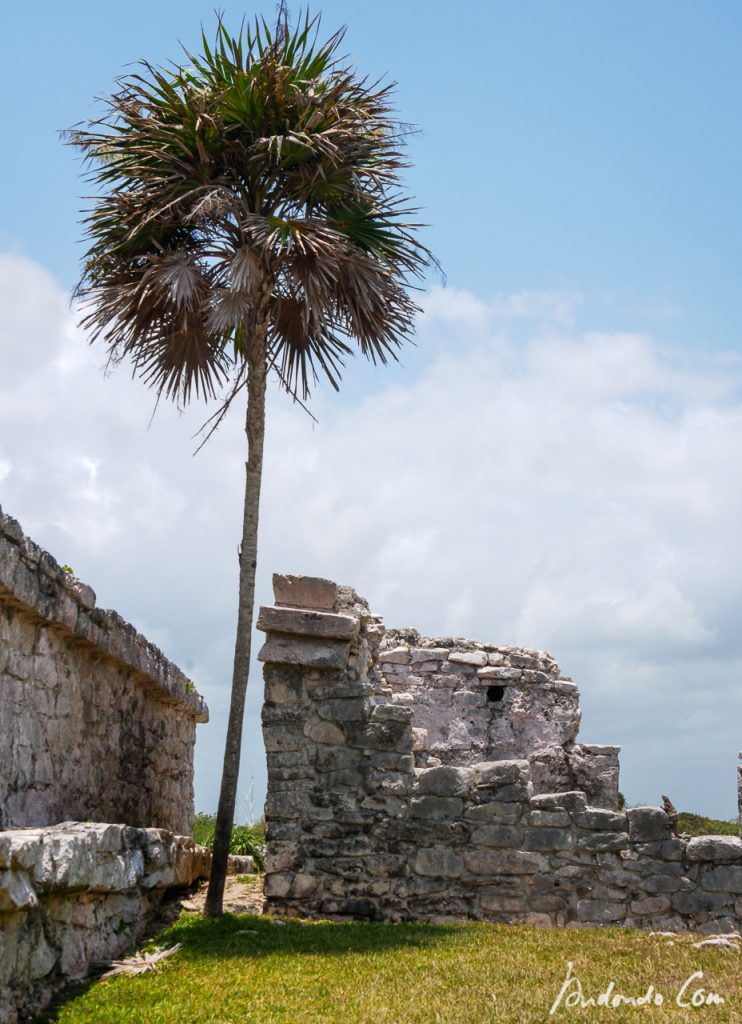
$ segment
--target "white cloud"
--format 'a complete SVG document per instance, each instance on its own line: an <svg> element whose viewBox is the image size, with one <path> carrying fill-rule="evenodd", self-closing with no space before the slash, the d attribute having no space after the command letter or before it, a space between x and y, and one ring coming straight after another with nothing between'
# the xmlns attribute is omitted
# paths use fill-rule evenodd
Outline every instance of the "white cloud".
<svg viewBox="0 0 742 1024"><path fill-rule="evenodd" d="M432 353L416 373L372 377L377 389L352 400L321 392L313 404L317 426L280 394L271 395L262 511L259 601L269 600L272 571L316 573L355 585L390 624L550 648L568 673L583 685L584 740L624 743L623 784L630 800L654 800L667 791L677 804L730 817L734 810L734 756L740 744L742 636L739 632L742 484L736 465L742 439L739 359L662 350L647 333L584 332L570 325L580 304L526 294L489 301L449 288L428 295L418 345ZM28 532L98 589L99 599L131 619L193 675L211 704L213 724L202 729L197 761L199 805L215 805L232 649L244 457L241 415L238 409L196 459L192 435L205 415L202 407L179 413L163 404L149 429L153 397L123 369L103 380L104 353L86 346L58 286L40 267L13 255L0 260L0 501ZM251 679L243 788L264 770L257 723L261 689L257 671ZM513 341L507 318L532 317ZM357 382L367 372L359 362L347 371Z"/></svg>
<svg viewBox="0 0 742 1024"><path fill-rule="evenodd" d="M492 315L509 319L535 319L561 327L572 327L583 298L580 293L556 290L525 290L507 295L497 295L490 304L490 311Z"/></svg>

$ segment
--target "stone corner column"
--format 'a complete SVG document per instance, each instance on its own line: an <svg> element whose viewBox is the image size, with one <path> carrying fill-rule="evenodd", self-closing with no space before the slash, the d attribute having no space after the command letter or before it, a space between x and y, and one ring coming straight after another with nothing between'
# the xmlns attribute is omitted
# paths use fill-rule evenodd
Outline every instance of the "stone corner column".
<svg viewBox="0 0 742 1024"><path fill-rule="evenodd" d="M320 578L276 574L273 578L275 605L260 607L256 626L266 633L266 640L257 657L263 663L341 670L347 667L352 642L359 636L360 620L356 615L337 612L338 586L334 582Z"/></svg>

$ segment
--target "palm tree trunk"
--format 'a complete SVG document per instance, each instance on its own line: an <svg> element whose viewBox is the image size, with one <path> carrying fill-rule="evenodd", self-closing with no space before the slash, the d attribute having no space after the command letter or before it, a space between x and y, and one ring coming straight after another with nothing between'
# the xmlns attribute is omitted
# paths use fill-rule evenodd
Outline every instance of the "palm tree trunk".
<svg viewBox="0 0 742 1024"><path fill-rule="evenodd" d="M246 431L248 444L242 541L239 559L239 602L230 708L219 802L216 820L212 865L205 910L208 916L221 915L231 836L234 821L245 702L250 663L257 553L259 511L265 427L266 357L265 352L265 328L258 328L253 334L254 343L248 356L248 363Z"/></svg>

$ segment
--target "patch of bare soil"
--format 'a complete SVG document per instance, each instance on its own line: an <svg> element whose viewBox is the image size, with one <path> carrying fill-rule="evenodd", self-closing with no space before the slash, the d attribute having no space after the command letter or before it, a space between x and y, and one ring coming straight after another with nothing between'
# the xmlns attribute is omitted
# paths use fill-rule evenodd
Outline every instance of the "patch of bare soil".
<svg viewBox="0 0 742 1024"><path fill-rule="evenodd" d="M226 880L223 905L224 912L239 914L262 915L264 899L263 892L263 875L247 876L228 876ZM202 881L195 892L180 902L184 911L203 914L208 886L208 881Z"/></svg>

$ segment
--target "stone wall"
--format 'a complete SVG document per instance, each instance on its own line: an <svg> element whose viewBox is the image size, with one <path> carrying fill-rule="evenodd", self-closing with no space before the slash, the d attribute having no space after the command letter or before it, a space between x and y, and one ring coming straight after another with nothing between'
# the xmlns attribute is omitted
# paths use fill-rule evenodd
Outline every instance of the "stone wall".
<svg viewBox="0 0 742 1024"><path fill-rule="evenodd" d="M46 825L68 820L118 821L132 826L158 826L184 835L191 832L193 816L193 752L196 723L209 720L205 704L183 673L114 612L96 609L94 592L62 569L51 556L25 537L18 523L0 511L0 828Z"/></svg>
<svg viewBox="0 0 742 1024"><path fill-rule="evenodd" d="M577 788L585 790L592 805L615 809L618 797L618 746L576 744L581 717L578 688L571 679L562 676L558 666L549 653L514 647L500 647L462 639L422 637L416 630L388 630L378 653L377 670L383 684L390 690L393 703L414 708L415 751L427 756L418 758L418 766L442 764L460 766L495 759L529 759L534 792L566 791Z"/></svg>
<svg viewBox="0 0 742 1024"><path fill-rule="evenodd" d="M128 951L161 915L167 890L190 885L198 878L208 876L209 854L190 840L159 829L138 829L120 825L67 823L52 828L0 831L0 1024L14 1024L39 1012L64 982L85 976L91 960L114 958Z"/></svg>
<svg viewBox="0 0 742 1024"><path fill-rule="evenodd" d="M473 918L563 926L612 923L647 928L717 932L742 927L742 840L730 837L684 837L673 834L673 820L658 806L617 810L618 748L576 744L579 693L546 653L450 639L424 639L414 631L388 631L351 589L304 577L274 577L276 606L261 609L258 624L268 635L259 657L265 664L264 734L268 761L266 892L268 908L288 915L398 919Z"/></svg>

